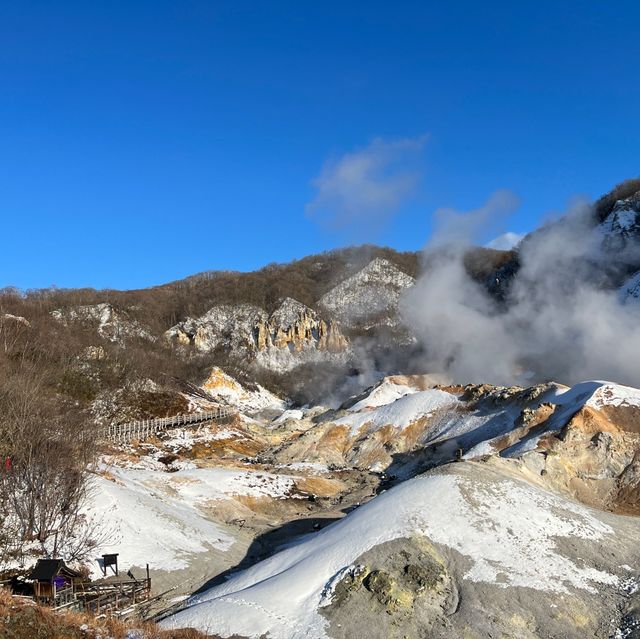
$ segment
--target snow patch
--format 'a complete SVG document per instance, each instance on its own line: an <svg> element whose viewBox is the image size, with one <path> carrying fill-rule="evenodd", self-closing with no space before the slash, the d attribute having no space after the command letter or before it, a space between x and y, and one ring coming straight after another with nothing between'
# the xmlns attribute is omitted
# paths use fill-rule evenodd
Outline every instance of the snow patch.
<svg viewBox="0 0 640 639"><path fill-rule="evenodd" d="M382 405L372 410L362 410L343 417L335 421L336 425L348 425L353 435L358 433L364 425L369 425L369 430L375 430L387 425L391 425L400 429L404 429L421 417L431 414L443 408L454 408L461 403L455 395L436 389L430 389L402 396L391 403Z"/></svg>

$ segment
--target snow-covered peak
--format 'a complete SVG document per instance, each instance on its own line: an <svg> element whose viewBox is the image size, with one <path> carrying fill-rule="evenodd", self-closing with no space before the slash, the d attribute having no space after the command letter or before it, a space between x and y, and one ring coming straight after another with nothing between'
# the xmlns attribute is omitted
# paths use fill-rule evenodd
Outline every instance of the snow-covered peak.
<svg viewBox="0 0 640 639"><path fill-rule="evenodd" d="M617 201L611 212L601 224L601 228L605 233L622 234L628 234L633 231L637 230L640 223L640 211L637 202L631 197L626 199Z"/></svg>
<svg viewBox="0 0 640 639"><path fill-rule="evenodd" d="M390 261L382 258L376 258L361 270L345 280L329 291L319 300L318 304L343 322L357 322L387 312L395 314L401 293L415 283L415 279L402 271Z"/></svg>
<svg viewBox="0 0 640 639"><path fill-rule="evenodd" d="M345 280L361 284L371 282L378 284L385 284L394 286L407 287L413 284L414 279L402 271L394 264L388 260L379 257L374 259L360 271L347 280Z"/></svg>
<svg viewBox="0 0 640 639"><path fill-rule="evenodd" d="M497 250L507 251L515 249L525 237L524 235L512 232L507 232L490 241L484 246L487 248Z"/></svg>
<svg viewBox="0 0 640 639"><path fill-rule="evenodd" d="M640 407L640 390L635 388L608 382L602 382L594 392L590 399L586 403L586 405L597 408L601 408L609 406L615 407L626 406Z"/></svg>

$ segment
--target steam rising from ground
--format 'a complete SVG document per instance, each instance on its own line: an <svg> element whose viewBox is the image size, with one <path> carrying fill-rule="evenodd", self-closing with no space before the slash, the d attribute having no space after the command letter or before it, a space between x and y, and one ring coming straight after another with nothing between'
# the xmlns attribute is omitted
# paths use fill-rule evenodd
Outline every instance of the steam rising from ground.
<svg viewBox="0 0 640 639"><path fill-rule="evenodd" d="M436 235L425 249L425 272L403 298L401 308L404 319L418 338L425 351L424 370L449 373L457 382L487 382L501 384L554 380L569 384L588 379L604 379L640 386L640 312L635 304L620 304L616 289L601 290L611 284L613 264L618 276L639 260L637 249L613 250L602 245L603 235L595 225L591 206L579 202L560 220L549 224L525 239L519 247L520 269L511 285L506 303L500 303L489 294L484 286L471 278L463 264L463 257L474 239L474 230L496 215L504 216L516 203L507 192L498 192L482 208L467 214L452 212L440 213L441 222ZM462 233L456 233L446 219L453 220Z"/></svg>

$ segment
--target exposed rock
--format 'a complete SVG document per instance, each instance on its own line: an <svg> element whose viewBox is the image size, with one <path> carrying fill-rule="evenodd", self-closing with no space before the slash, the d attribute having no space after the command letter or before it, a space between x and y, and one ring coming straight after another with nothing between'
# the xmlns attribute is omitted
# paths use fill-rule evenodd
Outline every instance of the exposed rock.
<svg viewBox="0 0 640 639"><path fill-rule="evenodd" d="M265 409L284 410L285 402L262 387L256 384L254 389L248 389L235 379L217 367L213 367L208 377L202 385L202 389L217 403L221 401L225 404L231 405L245 412L253 412Z"/></svg>
<svg viewBox="0 0 640 639"><path fill-rule="evenodd" d="M326 321L321 319L317 313L303 304L291 298L286 298L278 309L269 317L268 321L260 320L256 325L256 348L260 351L274 347L280 349L288 348L297 353L309 348L314 348L320 351L339 352L345 351L348 346L347 340L341 333L338 324L332 320Z"/></svg>
<svg viewBox="0 0 640 639"><path fill-rule="evenodd" d="M154 337L136 321L130 318L125 311L115 309L111 304L105 303L91 305L79 306L55 310L51 313L52 317L66 326L72 326L77 323L96 329L99 335L111 342L122 343L129 338L140 338L150 341L156 341Z"/></svg>
<svg viewBox="0 0 640 639"><path fill-rule="evenodd" d="M5 313L0 316L0 322L5 321L13 322L24 325L26 327L30 327L31 325L29 321L25 317L13 315L14 314Z"/></svg>
<svg viewBox="0 0 640 639"><path fill-rule="evenodd" d="M640 302L640 271L638 271L621 285L619 291L619 298L622 303L636 303Z"/></svg>
<svg viewBox="0 0 640 639"><path fill-rule="evenodd" d="M368 628L369 637L398 637L424 635L428 629L441 622L446 612L457 606L457 593L453 582L445 570L442 559L438 557L434 548L424 539L416 537L383 543L358 558L353 569L347 571L333 587L330 602L321 608L321 612L331 623L328 635L332 637L348 639L354 636L355 629L352 620L362 617L365 611L376 616L376 628Z"/></svg>
<svg viewBox="0 0 640 639"><path fill-rule="evenodd" d="M81 359L92 361L98 361L106 359L106 353L105 349L101 346L88 346L82 351Z"/></svg>
<svg viewBox="0 0 640 639"><path fill-rule="evenodd" d="M400 297L403 291L415 283L414 279L386 259L376 258L360 271L342 282L321 297L317 304L346 325L366 324L368 320L381 319L391 326L397 326L398 322L397 310Z"/></svg>
<svg viewBox="0 0 640 639"><path fill-rule="evenodd" d="M346 354L349 344L335 321L322 319L316 311L291 298L286 298L270 316L261 308L249 305L215 307L199 319L188 319L165 332L165 338L180 345L193 345L199 352L213 352L221 348L236 359L246 358L268 368L279 370L287 370L305 361L330 359L335 355Z"/></svg>
<svg viewBox="0 0 640 639"><path fill-rule="evenodd" d="M628 247L630 243L636 243L640 235L640 190L639 192L627 198L617 201L608 215L600 224L599 229L603 236L602 244L603 248L606 252L613 253L623 251Z"/></svg>
<svg viewBox="0 0 640 639"><path fill-rule="evenodd" d="M245 304L235 306L227 305L216 306L198 319L189 318L166 331L165 338L181 345L193 345L199 352L212 352L221 347L240 355L250 353L255 350L254 329L258 322L266 320L267 316L266 312L256 306Z"/></svg>

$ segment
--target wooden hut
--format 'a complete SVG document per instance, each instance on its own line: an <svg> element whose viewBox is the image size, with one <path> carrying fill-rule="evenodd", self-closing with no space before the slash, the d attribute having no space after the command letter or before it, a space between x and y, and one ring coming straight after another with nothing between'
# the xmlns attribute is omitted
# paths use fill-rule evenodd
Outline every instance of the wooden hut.
<svg viewBox="0 0 640 639"><path fill-rule="evenodd" d="M62 559L40 559L27 578L33 582L35 600L39 603L57 607L68 603L74 599L77 585L84 580L82 574L68 567Z"/></svg>

